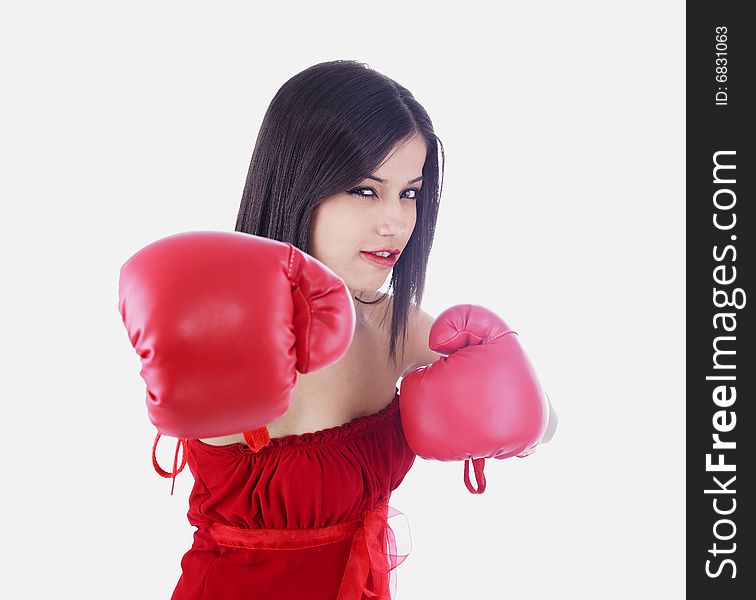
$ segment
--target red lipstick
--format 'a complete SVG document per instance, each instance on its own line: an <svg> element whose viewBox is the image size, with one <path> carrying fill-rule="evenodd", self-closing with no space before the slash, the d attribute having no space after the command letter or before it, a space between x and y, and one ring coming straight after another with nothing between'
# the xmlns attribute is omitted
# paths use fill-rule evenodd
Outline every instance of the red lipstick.
<svg viewBox="0 0 756 600"><path fill-rule="evenodd" d="M400 249L375 249L377 250L363 251L359 252L366 260L378 266L392 268L396 263L400 253ZM390 253L389 256L385 257L374 254L377 252Z"/></svg>

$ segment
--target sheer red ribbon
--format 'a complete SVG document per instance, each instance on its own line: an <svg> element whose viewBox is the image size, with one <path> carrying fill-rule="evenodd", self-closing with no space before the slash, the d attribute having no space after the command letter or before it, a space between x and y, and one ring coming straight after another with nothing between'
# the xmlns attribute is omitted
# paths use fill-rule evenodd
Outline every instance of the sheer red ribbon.
<svg viewBox="0 0 756 600"><path fill-rule="evenodd" d="M305 529L248 529L214 523L210 531L217 544L236 548L278 550L300 549L324 545L352 538L352 544L337 600L360 600L365 596L379 600L391 600L396 594L396 581L394 569L406 559L411 549L411 537L406 516L383 500L370 510L364 512L360 519L321 528ZM407 536L400 536L401 540L408 540L409 547L405 553L397 552L396 534L388 521L397 516L403 516L399 530Z"/></svg>

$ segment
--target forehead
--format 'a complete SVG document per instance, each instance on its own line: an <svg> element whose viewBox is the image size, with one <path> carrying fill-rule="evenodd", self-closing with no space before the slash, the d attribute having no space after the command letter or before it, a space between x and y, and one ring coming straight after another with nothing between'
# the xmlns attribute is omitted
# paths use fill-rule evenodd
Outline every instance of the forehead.
<svg viewBox="0 0 756 600"><path fill-rule="evenodd" d="M399 178L402 183L421 175L427 152L425 141L422 136L416 135L408 141L397 144L388 155L381 165L374 173L377 177L388 179L393 183L393 178Z"/></svg>

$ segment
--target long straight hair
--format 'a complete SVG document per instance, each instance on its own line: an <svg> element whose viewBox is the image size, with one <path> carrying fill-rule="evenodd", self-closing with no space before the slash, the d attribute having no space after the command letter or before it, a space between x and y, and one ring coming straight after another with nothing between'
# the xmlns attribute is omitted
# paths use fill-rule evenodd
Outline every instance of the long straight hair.
<svg viewBox="0 0 756 600"><path fill-rule="evenodd" d="M397 343L400 338L403 352L407 334L410 303L421 306L424 290L428 258L433 242L443 181L444 157L443 145L434 132L430 117L408 89L363 63L349 60L335 60L314 65L293 76L277 92L266 111L253 151L237 219L235 230L290 243L309 254L312 215L319 203L358 184L366 174L372 174L396 145L419 133L425 141L427 152L422 172L423 183L416 197L416 224L407 245L393 269L388 292L370 304L381 302L393 291L389 360L397 364Z"/></svg>

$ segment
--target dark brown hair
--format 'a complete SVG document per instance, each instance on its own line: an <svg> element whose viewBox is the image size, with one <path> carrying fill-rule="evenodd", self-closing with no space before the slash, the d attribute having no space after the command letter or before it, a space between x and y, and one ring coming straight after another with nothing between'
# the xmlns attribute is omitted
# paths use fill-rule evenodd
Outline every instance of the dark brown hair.
<svg viewBox="0 0 756 600"><path fill-rule="evenodd" d="M443 145L434 132L430 117L408 89L363 63L349 60L335 60L314 65L295 75L279 89L267 109L254 147L235 228L238 231L288 242L309 254L312 213L322 200L349 189L377 170L393 147L418 133L426 141L427 153L422 173L423 183L417 198L415 228L392 273L389 289L393 294L389 358L395 365L397 341L400 337L404 346L411 302L421 307L428 258L433 242L443 179L444 157ZM372 303L384 301L388 293Z"/></svg>

